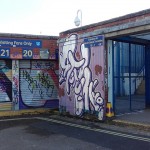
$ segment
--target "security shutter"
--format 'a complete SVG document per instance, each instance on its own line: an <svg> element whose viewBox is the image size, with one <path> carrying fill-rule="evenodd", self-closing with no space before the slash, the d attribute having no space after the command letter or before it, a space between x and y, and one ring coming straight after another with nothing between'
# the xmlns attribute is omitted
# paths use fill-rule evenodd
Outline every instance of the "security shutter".
<svg viewBox="0 0 150 150"><path fill-rule="evenodd" d="M20 103L22 103L22 105L20 105L21 109L26 108L23 106L30 107L53 107L58 104L58 67L57 62L53 61L35 60L21 60L20 63L20 93L21 99ZM57 104L55 103L57 100Z"/></svg>

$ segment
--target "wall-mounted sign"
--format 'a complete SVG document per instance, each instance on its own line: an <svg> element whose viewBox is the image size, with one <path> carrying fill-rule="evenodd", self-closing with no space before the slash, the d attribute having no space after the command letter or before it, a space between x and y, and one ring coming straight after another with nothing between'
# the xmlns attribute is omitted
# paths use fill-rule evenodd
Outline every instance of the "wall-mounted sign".
<svg viewBox="0 0 150 150"><path fill-rule="evenodd" d="M10 58L10 49L8 48L0 48L0 58Z"/></svg>
<svg viewBox="0 0 150 150"><path fill-rule="evenodd" d="M33 53L32 49L23 49L22 52L23 58L26 59L32 59L33 57Z"/></svg>
<svg viewBox="0 0 150 150"><path fill-rule="evenodd" d="M102 46L103 44L103 42L104 36L100 35L99 36L95 36L86 38L84 40L85 48L93 47L98 46Z"/></svg>
<svg viewBox="0 0 150 150"><path fill-rule="evenodd" d="M33 49L33 59L40 59L39 50L40 49Z"/></svg>
<svg viewBox="0 0 150 150"><path fill-rule="evenodd" d="M22 49L20 48L16 48L18 49L14 48L10 50L10 58L13 59L22 59Z"/></svg>
<svg viewBox="0 0 150 150"><path fill-rule="evenodd" d="M40 40L28 40L24 39L26 40L14 39L0 39L0 47L20 47L25 48L23 47L30 48L28 47L37 48L41 48L42 46L42 41Z"/></svg>
<svg viewBox="0 0 150 150"><path fill-rule="evenodd" d="M49 57L49 50L47 49L40 49L40 58L43 59L48 59Z"/></svg>
<svg viewBox="0 0 150 150"><path fill-rule="evenodd" d="M52 53L51 54L49 49L30 48L19 48L15 47L7 48L1 48L0 46L0 58L9 59L49 59L51 60L58 59L58 50L56 49L54 54L54 52Z"/></svg>

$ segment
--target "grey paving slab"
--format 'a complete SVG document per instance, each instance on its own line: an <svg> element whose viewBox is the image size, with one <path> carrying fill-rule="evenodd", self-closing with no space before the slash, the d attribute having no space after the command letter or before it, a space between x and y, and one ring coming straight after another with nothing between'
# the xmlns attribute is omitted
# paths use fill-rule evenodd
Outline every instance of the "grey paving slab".
<svg viewBox="0 0 150 150"><path fill-rule="evenodd" d="M116 120L120 120L129 121L135 123L145 124L150 125L150 109L147 109L143 110L135 112L128 113L120 115L118 115L116 116Z"/></svg>

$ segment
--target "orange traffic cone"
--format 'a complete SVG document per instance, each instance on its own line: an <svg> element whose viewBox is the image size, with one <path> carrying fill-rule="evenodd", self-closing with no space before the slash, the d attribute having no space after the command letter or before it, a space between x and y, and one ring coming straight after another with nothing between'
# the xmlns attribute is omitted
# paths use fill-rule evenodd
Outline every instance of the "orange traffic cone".
<svg viewBox="0 0 150 150"><path fill-rule="evenodd" d="M113 117L114 115L113 109L111 103L109 101L106 106L106 116L109 117Z"/></svg>

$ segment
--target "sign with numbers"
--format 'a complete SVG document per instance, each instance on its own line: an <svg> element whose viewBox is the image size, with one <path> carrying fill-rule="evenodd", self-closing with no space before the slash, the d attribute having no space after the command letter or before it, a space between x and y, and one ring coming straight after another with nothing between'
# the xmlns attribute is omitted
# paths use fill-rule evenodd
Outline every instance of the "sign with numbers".
<svg viewBox="0 0 150 150"><path fill-rule="evenodd" d="M33 57L33 50L31 49L24 49L23 48L22 53L24 59L32 59Z"/></svg>
<svg viewBox="0 0 150 150"><path fill-rule="evenodd" d="M8 48L1 48L0 51L0 58L10 58L10 49Z"/></svg>
<svg viewBox="0 0 150 150"><path fill-rule="evenodd" d="M0 59L52 59L50 60L54 59L58 59L58 52L50 54L50 50L48 49L44 49L32 48L34 49L28 48L16 48L18 47L12 48L13 47L9 48L0 48Z"/></svg>

